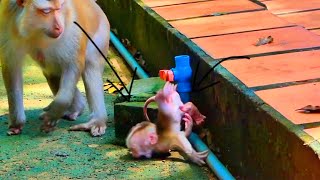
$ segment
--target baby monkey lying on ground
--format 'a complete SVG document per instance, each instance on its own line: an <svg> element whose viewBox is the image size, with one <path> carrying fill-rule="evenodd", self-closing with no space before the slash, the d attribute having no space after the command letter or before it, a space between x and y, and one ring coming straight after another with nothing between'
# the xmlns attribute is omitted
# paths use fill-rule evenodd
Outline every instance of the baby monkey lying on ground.
<svg viewBox="0 0 320 180"><path fill-rule="evenodd" d="M205 118L191 102L184 104L182 102L179 95L176 90L176 85L167 82L162 90L161 90L154 96L147 100L144 106L144 114L147 120L136 125L131 129L126 139L126 144L130 151L133 157L138 158L142 157L151 158L153 153L159 154L162 153L167 153L171 150L178 150L179 153L186 158L199 165L205 164L205 159L208 155L208 151L198 152L195 151L187 138L192 131L193 121L197 124L199 124L203 122ZM158 106L158 119L156 124L150 122L147 113L147 107L149 103L155 101ZM185 131L181 131L181 121L185 121Z"/></svg>

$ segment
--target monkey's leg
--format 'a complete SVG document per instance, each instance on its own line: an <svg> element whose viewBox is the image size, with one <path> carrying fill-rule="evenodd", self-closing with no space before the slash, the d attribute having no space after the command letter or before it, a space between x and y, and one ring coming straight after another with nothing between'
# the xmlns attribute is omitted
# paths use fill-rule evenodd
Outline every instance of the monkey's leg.
<svg viewBox="0 0 320 180"><path fill-rule="evenodd" d="M72 104L64 114L62 118L65 119L74 121L80 115L81 115L84 109L85 105L85 100L83 96L78 89L77 87L76 89ZM44 73L50 88L55 97L59 89L60 79L61 79L60 76L56 76L50 75ZM42 110L47 111L50 109L50 106L48 106ZM44 113L40 115L40 119L44 119L43 118Z"/></svg>
<svg viewBox="0 0 320 180"><path fill-rule="evenodd" d="M57 93L59 89L59 85L61 77L59 76L51 76L45 73L43 73L47 81L53 95L56 96ZM47 107L43 108L44 111L48 111L50 108L50 103ZM43 119L44 113L42 113L39 118L39 119Z"/></svg>
<svg viewBox="0 0 320 180"><path fill-rule="evenodd" d="M80 74L76 64L76 60L72 61L68 65L63 71L59 85L59 89L56 95L54 100L49 106L48 111L44 112L42 116L43 120L43 125L41 126L41 130L45 132L49 132L54 130L54 128L58 122L59 118L63 116L65 111L70 107L73 101L75 92L76 92L76 85L79 79Z"/></svg>
<svg viewBox="0 0 320 180"><path fill-rule="evenodd" d="M86 66L84 72L82 76L83 78L86 91L86 95L91 113L91 118L89 122L77 125L71 127L70 130L77 130L90 131L93 136L100 136L104 134L106 129L107 114L104 99L103 83L102 76L105 62L100 58L102 57L97 55L95 56L91 56L86 62Z"/></svg>
<svg viewBox="0 0 320 180"><path fill-rule="evenodd" d="M73 101L67 112L64 113L63 119L69 120L72 121L76 120L76 118L82 114L85 107L85 105L86 101L84 97L80 92L78 88L76 88L74 96Z"/></svg>
<svg viewBox="0 0 320 180"><path fill-rule="evenodd" d="M23 89L22 66L22 61L25 53L20 52L16 52L16 48L8 48L6 49L2 49L0 53L1 57L2 73L5 86L7 93L9 109L9 129L7 133L9 135L13 135L20 134L26 119L23 102Z"/></svg>

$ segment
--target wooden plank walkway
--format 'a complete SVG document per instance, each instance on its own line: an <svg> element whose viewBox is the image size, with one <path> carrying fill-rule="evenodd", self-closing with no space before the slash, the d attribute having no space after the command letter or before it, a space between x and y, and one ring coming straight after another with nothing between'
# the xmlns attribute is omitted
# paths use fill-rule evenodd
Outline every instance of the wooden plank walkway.
<svg viewBox="0 0 320 180"><path fill-rule="evenodd" d="M296 109L309 105L320 105L320 49L320 1L318 0L310 0L306 1L294 0L261 0L260 2L266 5L267 9L260 4L247 0L166 0L143 0L144 3L150 7L183 34L189 38L207 53L216 59L232 56L246 55L252 57L250 61L242 59L223 62L225 63L221 64L246 85L250 88L254 89L256 94L263 100L288 119L297 125L305 125L311 123L320 123L320 114L303 114L296 111ZM320 126L305 127L304 131L315 138L320 138ZM259 39L268 36L273 36L273 42L262 46L254 46Z"/></svg>

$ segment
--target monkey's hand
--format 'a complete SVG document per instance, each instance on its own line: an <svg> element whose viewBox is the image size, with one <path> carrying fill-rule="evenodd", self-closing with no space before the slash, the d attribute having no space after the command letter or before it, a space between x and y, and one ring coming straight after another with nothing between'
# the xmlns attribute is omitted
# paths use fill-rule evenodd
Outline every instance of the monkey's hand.
<svg viewBox="0 0 320 180"><path fill-rule="evenodd" d="M45 108L43 110L45 111L40 115L39 119L43 120L43 123L41 127L41 131L48 133L54 130L60 119L63 115L65 110L69 106L68 103L69 100L65 98L66 99L56 96L54 100ZM62 92L61 94L63 94ZM66 92L65 94L67 94ZM62 99L64 100L61 100Z"/></svg>
<svg viewBox="0 0 320 180"><path fill-rule="evenodd" d="M208 150L201 152L197 152L194 150L193 150L191 155L188 155L189 159L193 162L201 166L205 164L205 159L207 158L208 154Z"/></svg>
<svg viewBox="0 0 320 180"><path fill-rule="evenodd" d="M70 121L74 121L76 120L78 116L82 115L84 108L85 105L81 101L85 101L80 98L78 99L80 100L77 99L73 101L78 101L80 102L73 102L73 103L69 109L65 112L64 113L62 117L60 118ZM48 111L50 110L50 106L51 104L46 107L42 109L44 110L42 111ZM41 117L40 118L41 120Z"/></svg>
<svg viewBox="0 0 320 180"><path fill-rule="evenodd" d="M171 140L170 149L177 149L182 156L190 160L196 164L200 165L200 166L205 164L205 160L208 155L208 151L198 152L195 151L192 147L192 146L188 140L184 135L183 133L177 133Z"/></svg>
<svg viewBox="0 0 320 180"><path fill-rule="evenodd" d="M187 113L185 113L182 118L182 119L185 123L185 136L187 137L191 134L193 125L193 121L191 116Z"/></svg>
<svg viewBox="0 0 320 180"><path fill-rule="evenodd" d="M39 119L43 120L43 123L40 128L42 132L48 133L54 130L59 121L59 119L55 117L50 115L49 112L44 112L40 115Z"/></svg>
<svg viewBox="0 0 320 180"><path fill-rule="evenodd" d="M188 102L183 105L179 107L180 110L186 113L190 114L190 115L195 122L197 126L198 125L199 125L203 123L205 118L207 117L203 115L202 115L196 106L191 102Z"/></svg>
<svg viewBox="0 0 320 180"><path fill-rule="evenodd" d="M76 125L75 125L71 127L70 128L71 131L90 131L92 136L102 136L104 134L107 127L106 124L106 120L103 119L99 120L94 118L89 121L89 122Z"/></svg>

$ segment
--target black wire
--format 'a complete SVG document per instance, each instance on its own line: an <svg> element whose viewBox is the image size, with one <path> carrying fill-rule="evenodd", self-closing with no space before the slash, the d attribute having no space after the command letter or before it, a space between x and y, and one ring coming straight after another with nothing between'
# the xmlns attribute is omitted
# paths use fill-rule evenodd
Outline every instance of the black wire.
<svg viewBox="0 0 320 180"><path fill-rule="evenodd" d="M219 81L215 82L214 82L206 86L199 89L196 89L192 92L199 92L203 90L213 86L221 82Z"/></svg>
<svg viewBox="0 0 320 180"><path fill-rule="evenodd" d="M115 70L107 59L103 53L91 38L88 34L78 23L74 21L74 22L84 33L93 44L105 60L108 64L112 70L115 74L116 76L119 80L122 85L128 94L129 94L129 92L122 80ZM123 95L122 92L121 94Z"/></svg>
<svg viewBox="0 0 320 180"><path fill-rule="evenodd" d="M126 96L124 95L123 94L111 81L107 79L107 83L108 82L120 93L123 98L128 100Z"/></svg>
<svg viewBox="0 0 320 180"><path fill-rule="evenodd" d="M134 71L132 79L130 84L129 91L129 103L130 101L131 95L132 85L133 87L134 78L136 74L137 70L137 66Z"/></svg>
<svg viewBox="0 0 320 180"><path fill-rule="evenodd" d="M214 68L223 62L227 60L234 59L238 59L243 58L250 59L250 57L246 56L233 56L225 58L222 59L211 68L202 78L197 84L199 86L202 82L209 74L210 73L214 70Z"/></svg>

